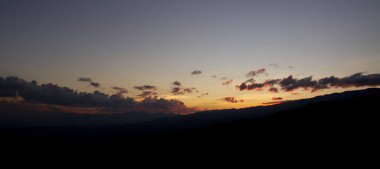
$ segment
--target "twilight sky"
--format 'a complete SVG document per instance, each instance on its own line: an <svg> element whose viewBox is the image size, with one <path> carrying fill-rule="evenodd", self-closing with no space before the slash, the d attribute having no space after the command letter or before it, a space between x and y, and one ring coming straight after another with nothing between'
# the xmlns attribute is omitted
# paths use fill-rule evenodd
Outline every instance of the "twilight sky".
<svg viewBox="0 0 380 169"><path fill-rule="evenodd" d="M367 74L380 73L380 0L215 0L49 0L0 0L0 76L16 75L27 80L36 80L42 83L53 83L83 91L91 92L97 90L111 94L119 91L111 88L117 86L129 90L123 95L138 98L143 90L137 87L144 85L154 86L158 97L181 100L188 106L203 109L236 108L260 105L264 102L276 101L280 98L288 100L310 97L317 95L351 89L352 88L333 88L320 90L313 92L300 89L275 93L264 90L241 90L236 87L252 77L258 84L270 79L282 79L290 76L300 79L310 76L317 80L321 78L333 76L341 78L360 72ZM99 88L88 84L85 78L91 78L91 81L101 83ZM247 77L247 72L256 71L254 75ZM173 92L174 87L179 87L177 92ZM263 74L257 72L264 68ZM181 85L173 84L177 80Z"/></svg>

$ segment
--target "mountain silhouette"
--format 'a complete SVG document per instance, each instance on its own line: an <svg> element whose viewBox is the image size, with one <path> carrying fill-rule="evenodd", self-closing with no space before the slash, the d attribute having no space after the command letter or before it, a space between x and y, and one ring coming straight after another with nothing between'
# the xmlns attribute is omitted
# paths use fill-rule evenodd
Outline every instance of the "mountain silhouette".
<svg viewBox="0 0 380 169"><path fill-rule="evenodd" d="M126 145L145 145L151 143L155 145L181 145L185 144L202 145L206 144L231 145L276 145L313 144L320 145L324 144L339 145L357 143L368 145L375 142L379 125L379 103L380 89L376 88L367 89L326 95L313 98L286 102L278 105L253 107L252 108L206 111L188 115L163 117L148 121L132 124L116 125L70 126L40 127L4 126L0 127L0 134L4 137L0 142L26 143L119 143Z"/></svg>

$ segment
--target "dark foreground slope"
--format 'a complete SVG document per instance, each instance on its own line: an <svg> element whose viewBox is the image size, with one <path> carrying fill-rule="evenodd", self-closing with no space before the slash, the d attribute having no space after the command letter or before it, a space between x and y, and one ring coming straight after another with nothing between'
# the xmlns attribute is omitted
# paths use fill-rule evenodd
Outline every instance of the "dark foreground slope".
<svg viewBox="0 0 380 169"><path fill-rule="evenodd" d="M379 105L380 89L367 89L358 91L352 91L285 103L280 105L234 110L203 112L188 116L164 118L149 122L131 125L102 127L51 127L29 128L3 127L0 131L2 138L0 142L23 144L48 143L118 143L118 145L134 147L138 145L147 146L178 145L208 145L237 146L241 147L248 146L258 147L275 146L319 146L323 145L340 146L368 146L376 143L379 125Z"/></svg>

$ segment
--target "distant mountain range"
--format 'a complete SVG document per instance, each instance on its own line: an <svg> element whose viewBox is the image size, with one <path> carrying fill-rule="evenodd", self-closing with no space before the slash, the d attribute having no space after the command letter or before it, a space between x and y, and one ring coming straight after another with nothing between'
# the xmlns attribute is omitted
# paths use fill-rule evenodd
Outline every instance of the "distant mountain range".
<svg viewBox="0 0 380 169"><path fill-rule="evenodd" d="M142 144L150 142L166 144L182 144L186 143L199 144L207 143L256 144L274 144L280 140L282 144L303 140L307 142L311 140L325 142L326 140L351 141L355 138L365 139L371 141L377 136L379 125L379 106L380 89L376 88L331 94L312 98L285 102L281 104L240 109L219 110L200 112L188 115L156 114L142 114L137 113L122 115L69 115L58 113L53 115L40 113L38 117L28 115L28 112L12 114L5 111L10 107L0 106L1 121L0 133L3 137L2 142L51 142L96 143L100 142L113 143L137 143ZM134 121L123 120L133 116L133 118L141 116L140 120ZM93 125L76 125L81 123L91 124ZM57 122L61 125L51 125Z"/></svg>

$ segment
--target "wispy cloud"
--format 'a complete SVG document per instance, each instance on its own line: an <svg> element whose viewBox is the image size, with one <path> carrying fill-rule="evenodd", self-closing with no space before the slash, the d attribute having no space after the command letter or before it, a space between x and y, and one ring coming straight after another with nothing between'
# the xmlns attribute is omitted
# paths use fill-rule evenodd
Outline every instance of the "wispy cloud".
<svg viewBox="0 0 380 169"><path fill-rule="evenodd" d="M120 87L110 87L117 92L116 94L120 96L124 94L128 93L128 90L124 88Z"/></svg>
<svg viewBox="0 0 380 169"><path fill-rule="evenodd" d="M191 75L198 75L202 73L202 71L198 70L193 70L195 71L191 72Z"/></svg>
<svg viewBox="0 0 380 169"><path fill-rule="evenodd" d="M233 81L232 79L228 80L227 80L223 82L222 81L222 85L227 85L227 86L231 84Z"/></svg>
<svg viewBox="0 0 380 169"><path fill-rule="evenodd" d="M284 101L273 101L271 102L265 102L261 104L263 105L272 105L284 103Z"/></svg>
<svg viewBox="0 0 380 169"><path fill-rule="evenodd" d="M151 85L143 85L141 86L134 86L134 89L142 91L141 94L137 95L138 96L142 98L156 98L158 94L159 93L155 91L159 89L155 86Z"/></svg>
<svg viewBox="0 0 380 169"><path fill-rule="evenodd" d="M262 74L266 74L267 76L266 69L264 68L259 69L254 71L251 71L246 74L246 77L250 78L248 77L254 77Z"/></svg>
<svg viewBox="0 0 380 169"><path fill-rule="evenodd" d="M85 82L92 86L96 88L99 88L100 87L100 83L96 82L94 82L91 78L85 77L82 77L78 78L78 81L81 82Z"/></svg>
<svg viewBox="0 0 380 169"><path fill-rule="evenodd" d="M159 89L155 86L149 85L143 85L141 86L134 86L134 89L143 91L144 90L155 90Z"/></svg>
<svg viewBox="0 0 380 169"><path fill-rule="evenodd" d="M202 93L197 97L200 98L206 96L208 96L210 94L206 92L207 93Z"/></svg>
<svg viewBox="0 0 380 169"><path fill-rule="evenodd" d="M196 93L200 92L195 88L193 87L188 88L176 87L172 87L171 89L171 93L174 95L182 95Z"/></svg>
<svg viewBox="0 0 380 169"><path fill-rule="evenodd" d="M235 103L244 102L244 100L235 98L236 97L227 97L220 99L220 100L231 103Z"/></svg>

